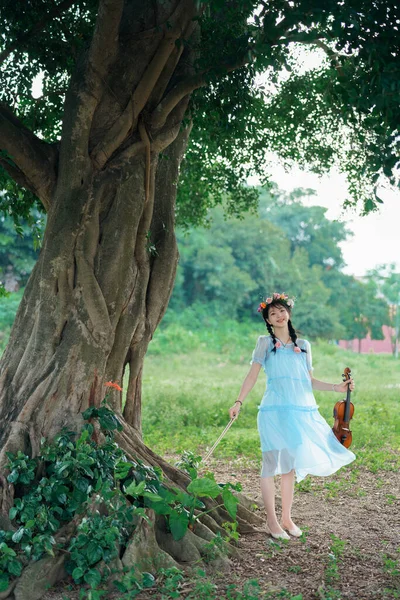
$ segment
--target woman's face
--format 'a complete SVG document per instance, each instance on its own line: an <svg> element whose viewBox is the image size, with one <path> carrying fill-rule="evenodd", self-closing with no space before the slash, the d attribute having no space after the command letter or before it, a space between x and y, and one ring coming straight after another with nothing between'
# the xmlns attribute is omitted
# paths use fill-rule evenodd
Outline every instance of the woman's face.
<svg viewBox="0 0 400 600"><path fill-rule="evenodd" d="M267 321L275 328L285 327L290 319L290 315L288 311L285 307L281 305L276 305L278 306L273 306L268 310L268 314Z"/></svg>

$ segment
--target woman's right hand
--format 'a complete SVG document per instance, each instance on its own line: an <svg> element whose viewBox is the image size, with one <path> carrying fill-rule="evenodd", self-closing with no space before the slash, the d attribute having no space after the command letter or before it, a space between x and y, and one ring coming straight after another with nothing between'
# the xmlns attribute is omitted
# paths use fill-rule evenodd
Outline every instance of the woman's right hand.
<svg viewBox="0 0 400 600"><path fill-rule="evenodd" d="M230 419L237 418L237 415L238 417L240 410L241 406L242 405L238 402L234 404L229 410Z"/></svg>

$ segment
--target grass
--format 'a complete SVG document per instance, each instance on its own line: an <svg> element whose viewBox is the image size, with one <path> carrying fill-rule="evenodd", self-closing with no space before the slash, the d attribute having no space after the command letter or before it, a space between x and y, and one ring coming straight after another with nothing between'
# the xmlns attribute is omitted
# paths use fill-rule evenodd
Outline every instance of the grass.
<svg viewBox="0 0 400 600"><path fill-rule="evenodd" d="M228 410L235 400L249 367L249 362L258 334L254 326L233 325L229 328L225 325L222 330L187 331L175 325L157 333L145 361L143 384L143 429L145 442L161 454L179 454L186 450L201 453L215 441L229 419ZM357 454L357 462L350 465L365 466L372 471L397 470L400 465L400 418L398 407L400 392L400 363L389 355L359 355L320 340L312 346L315 377L330 382L340 382L344 366L350 366L357 388L352 396L356 411L351 422L353 434L352 450ZM256 424L257 408L264 391L265 375L261 371L258 381L246 401L240 417L214 452L216 457L235 458L239 456L251 461L260 459L259 439ZM331 424L333 405L341 396L326 392L316 392L315 396L322 416Z"/></svg>

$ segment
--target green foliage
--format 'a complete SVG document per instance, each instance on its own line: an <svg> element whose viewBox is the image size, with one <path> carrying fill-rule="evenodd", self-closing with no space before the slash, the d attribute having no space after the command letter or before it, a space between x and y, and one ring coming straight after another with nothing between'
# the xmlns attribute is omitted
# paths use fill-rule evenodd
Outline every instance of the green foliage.
<svg viewBox="0 0 400 600"><path fill-rule="evenodd" d="M345 327L345 333L343 337L346 339L363 339L370 332L372 339L383 339L382 324L389 324L388 304L381 298L377 297L376 292L376 288L373 281L367 281L367 283L362 283L351 277L346 287L346 296L341 301L344 306L343 315L343 323Z"/></svg>
<svg viewBox="0 0 400 600"><path fill-rule="evenodd" d="M339 538L331 533L331 539L330 550L324 575L325 585L319 589L322 600L340 600L342 594L332 586L340 579L339 568L343 555L346 543L346 541Z"/></svg>
<svg viewBox="0 0 400 600"><path fill-rule="evenodd" d="M306 249L309 257L309 266L318 265L330 269L341 269L344 265L342 251L339 245L342 241L347 240L352 234L347 228L345 223L329 220L326 216L327 209L320 206L306 206L301 201L315 195L315 190L297 188L288 194L280 190L275 186L271 186L271 191L261 190L259 211L261 219L265 219L277 226L285 235L290 242L290 249L292 256L298 248Z"/></svg>
<svg viewBox="0 0 400 600"><path fill-rule="evenodd" d="M382 556L383 564L383 568L384 572L388 574L391 577L400 577L400 558L394 558L384 553ZM400 547L396 550L400 553Z"/></svg>
<svg viewBox="0 0 400 600"><path fill-rule="evenodd" d="M210 212L210 227L179 235L180 260L175 287L163 325L181 324L189 329L190 335L181 332L181 348L189 351L195 347L194 333L203 327L211 328L218 327L218 321L227 319L260 320L255 309L259 301L274 290L289 290L297 299L293 319L294 325L306 338L351 339L366 336L369 332L374 339L382 339L382 325L390 322L386 301L382 300L377 281L372 278L360 281L341 272L344 262L339 244L350 235L343 223L329 221L325 216L325 208L304 206L299 200L313 191L297 189L288 195L276 189L273 196L265 191L261 195L259 217L249 215L241 221L224 218L221 209ZM179 329L173 327L163 330L163 342L173 343L173 338L178 339Z"/></svg>
<svg viewBox="0 0 400 600"><path fill-rule="evenodd" d="M260 597L262 597L262 591L259 584L257 580L250 580L245 583L241 592L237 590L237 585L231 584L227 589L227 593L226 597L230 600L259 600Z"/></svg>
<svg viewBox="0 0 400 600"><path fill-rule="evenodd" d="M197 3L199 37L176 41L192 47L196 55L195 69L207 76L207 85L193 93L190 110L194 126L189 148L182 168L177 212L180 223L197 224L206 218L208 208L224 201L229 214L236 214L256 205L257 193L245 185L247 175L256 173L265 180L266 152L275 151L286 161L306 163L317 171L328 170L335 160L349 177L352 201L362 200L366 211L373 209L379 199L373 193L381 174L393 181L398 154L399 93L398 70L399 43L397 33L399 9L396 4L378 0L370 6L364 0L338 1L299 0L295 5L275 0L262 5L255 0L227 4L218 0ZM5 56L0 69L0 100L13 108L24 125L49 143L57 142L61 134L65 94L92 38L99 4L91 0L78 0L65 9L43 17L43 3L39 0L30 0L29 11L23 11L18 3L2 2L0 16L5 33L1 40L2 50L15 49ZM16 215L27 214L36 200L30 191L20 189L3 170L0 175L0 188L4 189L3 206ZM303 73L295 52L305 43L323 54L319 68ZM43 77L43 92L39 98L32 97L32 82L40 73ZM2 163L13 165L12 158L3 152ZM101 40L106 49L109 40Z"/></svg>
<svg viewBox="0 0 400 600"><path fill-rule="evenodd" d="M28 221L19 219L14 220L10 217L4 214L0 219L0 278L3 283L8 278L14 278L19 286L25 285L37 259L38 255L38 249L41 243L41 239L43 223L40 213L36 210L34 210Z"/></svg>
<svg viewBox="0 0 400 600"><path fill-rule="evenodd" d="M342 273L343 258L338 244L348 236L345 225L327 220L324 208L303 206L299 199L313 192L309 190L296 189L288 195L276 189L273 196L266 192L262 192L259 217L249 216L241 221L224 219L222 211L217 209L210 214L211 222L209 228L193 231L188 235L179 233L180 260L174 292L160 331L150 346L150 353L163 352L166 348L179 345L182 351L192 352L203 341L215 347L216 341L215 331L221 329L221 319L232 332L230 344L234 349L240 341L239 331L234 319L260 321L255 309L259 300L272 290L290 290L297 298L293 320L296 328L305 336L311 338L350 339L372 333L375 339L382 339L381 327L385 323L393 323L393 310L389 315L386 302L380 296L386 292L391 299L397 290L393 268L388 275L382 269L371 274L362 282ZM5 345L21 293L0 300L0 344Z"/></svg>
<svg viewBox="0 0 400 600"><path fill-rule="evenodd" d="M396 341L396 333L397 335L397 343L400 344L400 273L397 272L395 264L383 264L368 272L367 276L371 286L375 286L378 294L384 298L389 307L389 324L395 329L395 333L393 337L393 349L395 349Z"/></svg>
<svg viewBox="0 0 400 600"><path fill-rule="evenodd" d="M20 289L18 292L10 293L5 293L4 288L0 288L4 291L0 293L0 351L2 352L5 348L7 344L14 319L23 295L24 289Z"/></svg>
<svg viewBox="0 0 400 600"><path fill-rule="evenodd" d="M184 451L181 456L179 461L175 462L175 466L186 472L192 480L197 478L198 468L201 462L201 456L196 456L193 452L189 451Z"/></svg>
<svg viewBox="0 0 400 600"><path fill-rule="evenodd" d="M218 485L210 472L203 479L194 479L185 493L179 488L169 489L164 485L160 470L145 465L139 460L129 462L114 440L113 432L121 427L114 414L104 402L99 408L92 407L82 414L86 422L79 437L74 432L63 430L50 445L43 438L39 457L32 459L20 452L8 455L8 481L14 485L15 493L14 503L9 512L9 518L15 526L15 531L0 531L1 566L0 589L6 589L14 577L18 577L27 561L38 560L45 555L53 556L60 550L67 552L66 569L76 583L88 586L87 600L98 598L102 595L100 588L110 574L110 565L130 537L140 516L146 519L145 508L152 508L157 514L164 515L174 538L178 540L184 536L189 525L193 525L204 511L205 506L200 497L214 498L220 494L228 512L235 519L237 501L231 490L241 487L229 483ZM118 590L129 593L131 597L153 584L155 579L149 574L125 573L119 584ZM75 533L68 543L56 542L56 535L62 526L74 520L78 521ZM103 443L97 443L96 422L105 438Z"/></svg>
<svg viewBox="0 0 400 600"><path fill-rule="evenodd" d="M155 577L150 573L146 573L146 572L139 574L133 568L125 572L122 578L113 582L115 587L117 588L119 592L125 594L121 597L128 599L134 598L144 590L153 587L155 583ZM167 578L169 582L174 576L168 573Z"/></svg>

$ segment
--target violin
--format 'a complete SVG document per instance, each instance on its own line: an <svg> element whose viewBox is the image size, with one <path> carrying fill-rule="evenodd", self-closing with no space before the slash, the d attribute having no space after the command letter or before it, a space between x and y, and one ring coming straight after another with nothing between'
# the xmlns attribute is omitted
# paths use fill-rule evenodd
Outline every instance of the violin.
<svg viewBox="0 0 400 600"><path fill-rule="evenodd" d="M350 386L348 386L346 399L336 402L333 411L333 415L335 420L332 429L333 433L341 444L347 448L349 448L352 442L352 433L349 427L349 423L354 413L354 406L350 399L351 393ZM346 367L342 376L344 383L350 379L351 372L350 368Z"/></svg>

